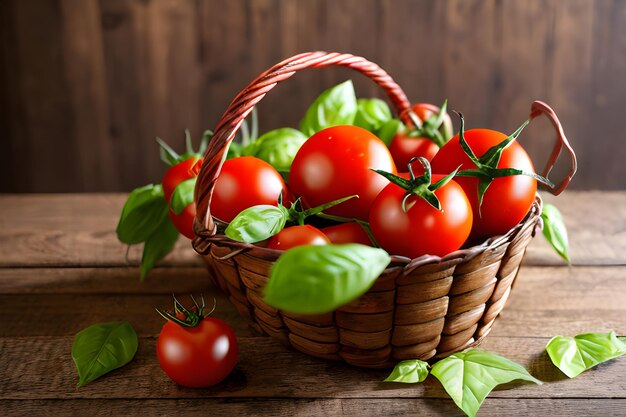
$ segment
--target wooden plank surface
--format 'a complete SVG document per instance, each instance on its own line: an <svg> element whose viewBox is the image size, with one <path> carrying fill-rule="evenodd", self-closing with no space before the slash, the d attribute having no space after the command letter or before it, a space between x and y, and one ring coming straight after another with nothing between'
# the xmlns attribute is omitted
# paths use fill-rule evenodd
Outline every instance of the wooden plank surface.
<svg viewBox="0 0 626 417"><path fill-rule="evenodd" d="M221 399L137 400L108 399L104 400L91 399L76 401L42 400L28 400L22 401L0 400L0 407L9 415L35 415L47 412L52 413L56 416L71 416L82 415L99 416L122 415L167 415L204 416L208 414L214 417L251 416L263 415L268 416L292 416L296 415L332 417L341 416L368 417L393 416L440 416L457 417L466 416L449 400L413 398L405 398L400 401L393 399L303 399L286 401L282 399ZM517 415L548 416L588 416L597 415L598 410L615 417L625 416L626 400L618 399L517 399L513 400L509 399L487 398L479 411L480 417Z"/></svg>
<svg viewBox="0 0 626 417"><path fill-rule="evenodd" d="M171 293L177 293L184 301L186 294L203 292L210 305L214 297L217 304L215 314L231 323L239 335L254 335L224 295L210 284L208 274L204 269L176 268L158 268L154 275L154 287L150 278L143 283L139 283L134 268L84 268L43 270L38 268L0 269L0 335L13 337L24 336L68 336L96 321L130 320L140 335L157 335L164 322L153 308L171 308ZM500 336L550 337L559 334L574 334L592 331L614 330L621 334L626 334L626 279L626 267L601 268L597 267L543 267L523 266L505 310L494 327L493 335Z"/></svg>
<svg viewBox="0 0 626 417"><path fill-rule="evenodd" d="M138 265L141 257L141 247L133 246L126 257L127 247L117 240L114 232L126 195L122 194L66 194L42 195L0 195L0 267L19 267L78 266L85 267ZM545 201L556 204L563 213L570 237L572 265L626 265L626 205L622 203L626 197L626 192L567 192L558 197L544 195ZM531 243L524 261L526 265L563 265L563 263L540 235ZM163 261L164 266L202 266L201 261L190 248L189 241L180 238L176 250Z"/></svg>
<svg viewBox="0 0 626 417"><path fill-rule="evenodd" d="M250 329L224 295L211 285L203 264L182 239L176 251L142 283L138 279L139 248L131 249L126 260L126 248L116 241L114 229L125 196L117 194L0 196L0 404L3 415L53 414L58 415L106 414L167 415L182 411L190 415L319 415L338 416L419 415L462 415L436 380L430 376L423 384L411 385L382 383L389 370L368 370L306 356ZM626 359L621 358L599 366L571 380L552 365L544 350L547 342L553 335L615 330L620 335L626 334L626 244L624 232L626 193L572 192L556 199L547 196L562 209L569 229L574 267L563 265L539 236L533 243L503 312L481 347L520 363L545 384L541 386L518 382L504 385L491 393L478 415L626 415ZM207 389L189 389L177 386L162 373L156 359L155 342L164 320L153 309L171 307L171 293L183 294L203 292L209 304L216 300L215 316L227 320L237 333L241 356L233 373L222 383ZM75 388L77 377L70 353L75 332L96 322L129 320L139 335L139 349L133 362L80 389Z"/></svg>
<svg viewBox="0 0 626 417"><path fill-rule="evenodd" d="M240 356L234 371L221 384L205 389L190 389L178 386L162 372L156 359L155 337L140 337L138 353L130 364L89 385L76 390L77 374L70 354L73 337L47 337L0 338L0 363L5 371L0 384L0 399L97 398L139 399L228 397L233 398L448 398L446 393L436 379L431 376L422 384L383 383L389 370L370 370L310 357L296 351L286 348L273 339L265 337L239 337ZM482 348L498 353L525 366L535 377L544 382L542 386L518 382L508 384L492 392L491 398L626 398L626 382L623 377L626 372L626 360L615 360L599 366L575 379L569 379L553 366L544 350L549 338L513 338L489 335Z"/></svg>

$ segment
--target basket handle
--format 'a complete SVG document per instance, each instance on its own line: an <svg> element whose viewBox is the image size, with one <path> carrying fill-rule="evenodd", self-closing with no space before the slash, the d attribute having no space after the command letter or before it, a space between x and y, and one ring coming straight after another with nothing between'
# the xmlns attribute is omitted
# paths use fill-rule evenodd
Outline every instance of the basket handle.
<svg viewBox="0 0 626 417"><path fill-rule="evenodd" d="M535 118L543 114L550 120L557 134L557 138L551 154L541 175L547 179L558 158L564 146L569 154L571 163L570 170L566 177L559 183L553 187L548 187L550 192L554 195L559 195L567 187L577 170L577 160L574 152L566 137L561 124L556 114L552 108L542 101L534 101L531 106L530 118L531 122Z"/></svg>
<svg viewBox="0 0 626 417"><path fill-rule="evenodd" d="M350 68L360 72L371 79L385 91L398 114L406 123L410 121L405 120L410 104L404 92L382 68L362 57L356 56L350 54L330 53L318 51L299 54L275 65L260 75L235 97L218 123L213 137L205 153L198 177L195 190L195 198L197 209L194 229L198 235L213 235L216 231L216 226L210 212L210 203L216 180L221 170L229 143L233 140L242 123L257 103L261 101L266 94L280 82L289 78L298 71L308 68L320 68L330 66L341 66Z"/></svg>

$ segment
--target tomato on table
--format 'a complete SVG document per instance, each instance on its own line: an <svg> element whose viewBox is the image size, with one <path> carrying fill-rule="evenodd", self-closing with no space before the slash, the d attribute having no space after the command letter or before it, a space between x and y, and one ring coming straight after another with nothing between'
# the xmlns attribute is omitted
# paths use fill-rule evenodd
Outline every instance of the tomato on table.
<svg viewBox="0 0 626 417"><path fill-rule="evenodd" d="M284 250L303 245L321 245L330 244L331 242L327 236L320 230L310 225L297 225L285 228L275 235L271 237L267 247L271 249Z"/></svg>
<svg viewBox="0 0 626 417"><path fill-rule="evenodd" d="M365 129L355 126L342 125L326 128L316 133L303 144L292 163L289 180L290 188L296 196L300 196L306 205L312 207L350 195L358 195L358 199L352 199L327 210L327 214L367 220L371 204L381 190L388 184L388 180L370 170L370 167L396 173L396 168L388 149L380 139Z"/></svg>
<svg viewBox="0 0 626 417"><path fill-rule="evenodd" d="M537 188L537 180L527 175L513 175L493 179L486 191L480 204L478 191L479 179L474 177L456 177L455 181L463 188L472 206L474 217L474 225L471 234L473 238L482 238L504 234L519 223L529 211L534 201ZM476 166L462 148L458 133L437 153L432 162L433 173L446 174L461 166L461 170L476 169ZM507 139L507 135L500 132L488 129L472 129L464 132L465 140L475 155L479 158L485 154L489 149ZM505 147L496 168L515 168L534 174L534 167L529 156L519 143L513 141Z"/></svg>
<svg viewBox="0 0 626 417"><path fill-rule="evenodd" d="M212 215L222 221L229 222L242 211L247 208L258 205L278 205L279 195L288 196L288 191L281 175L268 163L255 157L245 156L231 159L225 161L216 182L210 205Z"/></svg>
<svg viewBox="0 0 626 417"><path fill-rule="evenodd" d="M186 310L176 301L178 310L183 309L174 315L164 311L158 312L169 321L164 324L157 341L157 357L162 370L175 382L186 387L199 388L217 384L228 376L236 364L238 355L238 348L235 334L232 328L225 322L217 318L203 316L204 299L202 306L197 308L197 312Z"/></svg>

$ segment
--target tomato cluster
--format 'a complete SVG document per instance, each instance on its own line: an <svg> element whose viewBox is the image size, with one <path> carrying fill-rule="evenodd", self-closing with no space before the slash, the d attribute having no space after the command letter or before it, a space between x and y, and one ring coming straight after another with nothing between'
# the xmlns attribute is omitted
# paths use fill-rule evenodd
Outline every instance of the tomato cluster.
<svg viewBox="0 0 626 417"><path fill-rule="evenodd" d="M529 156L516 140L528 121L511 135L487 129L465 130L462 114L460 131L454 136L446 102L440 107L425 103L418 103L406 112L411 122L404 123L393 118L386 103L377 99L356 99L351 82L345 82L321 94L309 108L298 129L284 128L267 132L257 138L256 113L253 111L252 134L244 121L241 140L231 144L212 193L210 211L226 236L238 241L260 245L274 251L285 251L298 246L311 246L294 250L277 261L296 257L296 268L301 267L304 252L310 253L309 268L317 279L325 263L332 265L324 273L333 276L340 272L328 258L332 251L338 265L361 265L359 276L365 274L362 265L365 259L379 257L377 268L368 268L375 279L388 264L392 255L414 258L426 255L443 256L490 237L504 234L519 224L531 209L537 189L537 181L550 182L536 174ZM198 153L193 151L187 133L187 152L180 156L160 140L162 159L170 165L161 182L133 190L124 208L117 229L118 239L127 244L144 243L141 278L173 248L179 233L190 239L196 237L193 228L196 211L193 193L203 152L211 135L208 131ZM173 313L159 311L167 320L158 339L157 354L162 369L177 383L191 387L203 387L218 383L232 371L237 359L237 346L234 331L223 321L203 315L204 299L201 306L192 298L196 308L188 311L176 299ZM287 269L288 287L300 277ZM363 288L355 290L350 299L357 297L369 288L365 279ZM366 248L361 245L380 247L385 250ZM339 306L349 299L339 297ZM322 291L320 300L330 299ZM354 256L365 250L369 255Z"/></svg>
<svg viewBox="0 0 626 417"><path fill-rule="evenodd" d="M412 107L414 125L403 128L394 135L388 146L375 133L360 126L344 124L321 129L307 139L294 156L286 183L282 181L281 175L268 164L249 156L226 160L216 186L211 204L212 215L225 222L230 222L238 216L248 217L247 208L264 205L282 206L279 202L280 196L289 196L289 203L296 201L306 210L348 196L358 196L327 208L321 214L325 221L334 223L319 229L293 215L287 215L285 228L267 236L262 234L247 241L282 251L297 246L336 243L357 243L380 246L391 254L413 258L427 254L443 256L460 248L466 243L505 233L519 223L529 211L534 200L538 178L528 155L515 140L521 129L510 136L489 129L462 130L450 140L451 122L444 108L422 103ZM250 220L242 219L231 227L249 226Z"/></svg>

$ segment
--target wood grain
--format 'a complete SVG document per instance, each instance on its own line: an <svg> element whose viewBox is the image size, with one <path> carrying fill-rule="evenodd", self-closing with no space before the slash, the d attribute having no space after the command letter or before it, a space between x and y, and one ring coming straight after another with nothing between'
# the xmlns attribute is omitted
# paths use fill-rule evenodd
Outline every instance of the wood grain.
<svg viewBox="0 0 626 417"><path fill-rule="evenodd" d="M416 385L382 383L389 370L369 370L310 357L254 332L224 295L211 285L205 268L183 240L174 253L142 284L138 279L139 247L131 250L126 261L126 248L117 242L114 229L125 196L117 194L0 196L0 393L1 415L53 414L58 415L167 415L183 412L190 415L326 415L330 416L427 415L462 415L434 377ZM531 246L502 316L480 348L498 353L523 365L545 385L539 386L516 381L493 391L480 409L480 415L626 415L625 357L601 365L571 380L553 366L544 350L550 336L614 330L626 335L626 281L624 192L570 192L557 199L547 196L546 201L555 202L564 213L572 245L573 267L563 265L539 236ZM239 362L231 375L222 384L206 389L194 390L177 386L163 374L156 359L155 345L163 320L153 309L171 307L171 294L204 293L209 305L215 297L217 308L213 314L229 322L237 333L240 352ZM75 388L77 378L70 352L75 332L93 323L128 319L140 335L139 349L133 362L80 389Z"/></svg>
<svg viewBox="0 0 626 417"><path fill-rule="evenodd" d="M144 282L140 282L138 269L133 267L102 267L98 268L88 267L82 268L0 268L0 294L85 294L168 294L175 293L180 294L199 293L211 288L206 268L202 267L158 267L153 270Z"/></svg>
<svg viewBox="0 0 626 417"><path fill-rule="evenodd" d="M91 415L96 416L123 415L127 416L140 415L171 415L183 413L190 416L206 416L209 409L211 416L218 416L230 417L234 415L257 416L325 416L332 417L347 416L378 417L383 415L389 417L410 415L431 416L465 416L450 399L405 398L400 401L392 399L301 399L285 401L280 399L214 399L204 398L189 400L183 399L163 400L89 399L77 401L42 400L0 400L0 406L7 416L16 416L49 413L59 416ZM595 415L600 410L610 416L623 416L626 401L621 399L614 400L598 399L509 399L487 398L480 409L480 416L538 415L547 416Z"/></svg>
<svg viewBox="0 0 626 417"><path fill-rule="evenodd" d="M155 338L140 338L138 351L133 361L125 367L114 371L98 381L79 389L75 388L77 376L70 354L73 337L28 337L24 338L0 338L0 364L5 371L0 383L0 399L70 399L91 398L144 399L205 398L220 397L239 398L447 398L447 394L434 378L430 377L422 384L382 383L390 370L368 370L349 366L342 363L316 359L286 348L271 338L238 337L240 352L238 363L230 376L220 384L206 389L189 389L176 386L160 369L156 359ZM544 350L548 338L503 338L490 335L482 347L511 359L526 367L532 375L545 382L542 386L518 382L506 385L492 392L490 398L616 398L626 399L626 383L623 378L626 367L626 358L617 359L599 366L574 379L569 379L553 365Z"/></svg>
<svg viewBox="0 0 626 417"><path fill-rule="evenodd" d="M164 322L153 308L171 308L171 293L178 293L183 300L187 293L204 293L208 303L215 297L217 304L215 315L229 321L239 334L250 335L255 334L224 295L210 284L206 271L199 268L158 268L153 276L140 285L135 269L125 268L84 268L42 270L38 268L0 269L0 314L4 319L0 324L0 335L17 336L70 335L94 322L129 319L141 335L156 335ZM601 268L597 267L537 267L523 266L502 316L494 327L493 335L510 336L550 337L559 334L575 334L584 332L613 330L626 334L626 305L623 301L626 297L626 267Z"/></svg>
<svg viewBox="0 0 626 417"><path fill-rule="evenodd" d="M511 132L527 117L530 101L543 98L555 107L579 156L581 169L571 187L582 189L624 189L626 185L626 148L620 140L620 109L626 105L625 85L621 82L626 65L626 36L622 29L626 21L626 3L620 0L531 0L527 1L471 0L420 1L408 0L300 0L212 0L192 2L183 0L87 0L77 6L69 0L7 0L0 3L2 60L0 75L0 131L5 147L0 156L0 192L123 191L160 179L165 168L159 161L154 137L159 135L181 149L185 127L197 138L204 129L213 128L230 101L252 79L277 61L304 50L321 49L361 54L384 66L400 83L413 101L439 103L448 97L451 108L465 112L469 127L488 127ZM260 107L261 130L297 125L309 102L325 88L354 75L344 69L300 74L265 100ZM544 128L530 129L520 139L536 161L544 160L552 135ZM378 95L370 82L354 76L360 96Z"/></svg>
<svg viewBox="0 0 626 417"><path fill-rule="evenodd" d="M122 194L66 194L62 195L0 195L0 267L44 267L57 266L61 267L138 266L141 258L141 246L133 246L126 257L127 247L118 241L114 231L126 196ZM573 265L626 265L626 193L622 192L567 192L558 197L544 195L545 201L556 204L563 213L569 233L572 261ZM531 244L524 260L524 265L564 265L564 263L539 235ZM202 266L203 264L190 247L189 240L180 238L176 250L163 260L162 265L173 266Z"/></svg>

